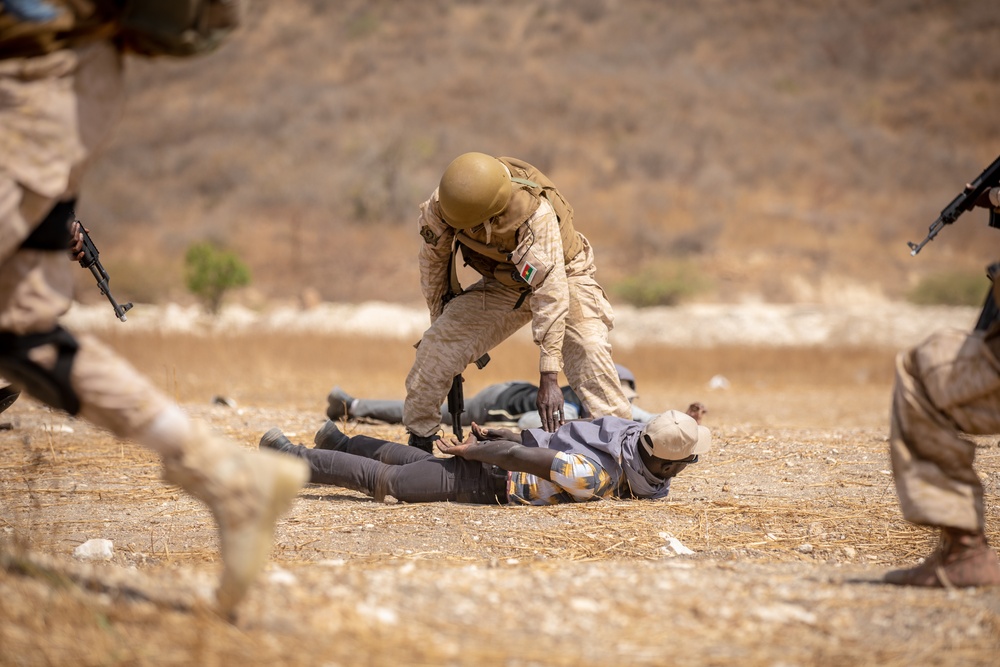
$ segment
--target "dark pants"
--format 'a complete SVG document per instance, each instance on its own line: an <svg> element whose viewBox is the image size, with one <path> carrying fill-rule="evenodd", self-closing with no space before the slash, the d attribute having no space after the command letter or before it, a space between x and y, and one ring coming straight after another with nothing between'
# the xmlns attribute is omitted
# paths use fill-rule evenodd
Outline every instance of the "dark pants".
<svg viewBox="0 0 1000 667"><path fill-rule="evenodd" d="M391 496L405 503L447 501L478 504L506 504L506 472L496 467L455 457L438 458L417 448L365 436L359 435L348 439L339 450L312 449L299 446L289 452L306 460L311 470L310 482L335 485L367 494L379 500Z"/></svg>

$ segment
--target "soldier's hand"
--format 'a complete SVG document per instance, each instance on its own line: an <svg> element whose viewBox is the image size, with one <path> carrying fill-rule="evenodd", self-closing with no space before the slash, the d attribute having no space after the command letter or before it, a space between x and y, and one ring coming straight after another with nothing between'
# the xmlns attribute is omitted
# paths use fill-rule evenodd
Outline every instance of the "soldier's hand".
<svg viewBox="0 0 1000 667"><path fill-rule="evenodd" d="M552 433L565 423L563 408L563 395L558 383L558 374L554 372L540 373L539 389L536 401L543 429Z"/></svg>
<svg viewBox="0 0 1000 667"><path fill-rule="evenodd" d="M78 262L83 259L84 254L83 249L83 237L80 229L89 234L89 229L85 228L79 220L75 220L71 226L71 242L68 251L71 260Z"/></svg>
<svg viewBox="0 0 1000 667"><path fill-rule="evenodd" d="M975 200L975 206L986 208L995 208L994 204L990 197L990 193L997 188L988 188ZM967 189L971 188L971 184L966 184Z"/></svg>
<svg viewBox="0 0 1000 667"><path fill-rule="evenodd" d="M707 414L708 410L701 402L694 402L687 407L686 414L694 418L697 423L701 424L703 417Z"/></svg>

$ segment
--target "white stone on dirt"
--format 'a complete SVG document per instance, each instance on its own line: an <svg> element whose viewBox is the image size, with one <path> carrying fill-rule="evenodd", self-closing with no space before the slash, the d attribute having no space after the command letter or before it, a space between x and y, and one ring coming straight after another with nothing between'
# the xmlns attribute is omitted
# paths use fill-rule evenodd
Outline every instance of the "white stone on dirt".
<svg viewBox="0 0 1000 667"><path fill-rule="evenodd" d="M113 541L105 539L90 539L85 542L74 549L73 556L80 560L100 560L104 561L109 560L113 557L114 552Z"/></svg>

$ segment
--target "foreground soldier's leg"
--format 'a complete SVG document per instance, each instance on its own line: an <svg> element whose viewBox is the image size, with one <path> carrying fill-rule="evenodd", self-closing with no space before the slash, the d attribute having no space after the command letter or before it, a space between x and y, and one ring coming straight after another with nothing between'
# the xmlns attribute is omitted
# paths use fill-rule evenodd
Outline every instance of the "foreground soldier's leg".
<svg viewBox="0 0 1000 667"><path fill-rule="evenodd" d="M20 250L0 265L0 374L42 402L80 416L124 439L131 439L159 453L164 463L164 476L207 504L218 524L224 568L217 596L220 610L229 615L242 598L269 554L276 518L285 511L308 475L302 463L289 457L247 451L193 424L183 412L152 386L147 379L91 336L76 337L58 326L55 319L69 307L72 281L68 273L72 266L64 252Z"/></svg>
<svg viewBox="0 0 1000 667"><path fill-rule="evenodd" d="M163 456L166 477L208 504L219 524L224 566L218 597L222 612L231 612L268 556L275 519L288 505L307 474L303 465L293 459L271 460L203 432L135 370L92 338L77 338L58 326L58 320L70 307L73 289L73 265L67 256L71 202L85 166L119 117L123 97L122 54L110 41L102 40L34 58L0 60L0 144L5 150L0 175L0 357L0 375L43 402L89 420L121 437L137 441Z"/></svg>
<svg viewBox="0 0 1000 667"><path fill-rule="evenodd" d="M168 402L146 379L97 341L85 336L79 339L79 347L74 360L70 384L80 401L79 415L125 439L133 440L159 453L163 460L165 480L177 485L206 504L217 522L224 568L217 596L220 611L228 615L243 597L269 555L276 519L286 511L309 474L300 461L274 453L247 451L190 420L181 409ZM37 356L45 366L45 350L40 350Z"/></svg>
<svg viewBox="0 0 1000 667"><path fill-rule="evenodd" d="M947 330L933 336L913 350L898 355L891 417L890 448L895 481L904 518L915 523L939 527L942 531L940 548L917 567L887 573L886 581L893 584L927 586L968 586L1000 584L1000 564L994 551L987 545L984 530L983 487L973 467L976 446L961 433L986 434L1000 432L1000 365L980 335Z"/></svg>

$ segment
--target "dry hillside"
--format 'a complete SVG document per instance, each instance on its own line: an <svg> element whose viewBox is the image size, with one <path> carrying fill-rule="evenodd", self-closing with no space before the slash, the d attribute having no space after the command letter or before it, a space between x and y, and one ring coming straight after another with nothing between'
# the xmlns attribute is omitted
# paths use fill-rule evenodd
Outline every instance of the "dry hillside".
<svg viewBox="0 0 1000 667"><path fill-rule="evenodd" d="M900 298L922 276L953 266L976 272L994 256L978 246L996 241L981 212L964 218L916 259L909 257L904 241L919 240L939 211L999 153L1000 17L992 0L799 2L706 0L667 3L659 0L369 1L252 3L244 30L218 52L198 60L129 61L130 104L120 130L91 176L79 212L91 226L122 297L143 301L184 298L180 260L191 241L211 237L237 249L253 268L255 285L243 298L292 298L311 285L328 301L417 301L415 212L453 156L468 150L520 156L538 165L560 185L578 210L579 226L597 247L601 279L608 287L643 271L680 269L706 287L697 300L835 301L843 295ZM79 276L86 300L99 299L85 272Z"/></svg>

